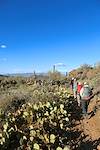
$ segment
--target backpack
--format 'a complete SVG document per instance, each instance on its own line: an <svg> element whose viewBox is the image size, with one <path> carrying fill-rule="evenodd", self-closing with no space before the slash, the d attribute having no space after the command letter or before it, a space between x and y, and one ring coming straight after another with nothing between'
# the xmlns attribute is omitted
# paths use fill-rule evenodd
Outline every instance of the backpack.
<svg viewBox="0 0 100 150"><path fill-rule="evenodd" d="M74 82L73 86L73 90L76 91L77 91L77 82Z"/></svg>
<svg viewBox="0 0 100 150"><path fill-rule="evenodd" d="M90 100L92 97L92 92L90 88L91 87L83 87L83 92L81 98L82 96L82 99L86 100Z"/></svg>

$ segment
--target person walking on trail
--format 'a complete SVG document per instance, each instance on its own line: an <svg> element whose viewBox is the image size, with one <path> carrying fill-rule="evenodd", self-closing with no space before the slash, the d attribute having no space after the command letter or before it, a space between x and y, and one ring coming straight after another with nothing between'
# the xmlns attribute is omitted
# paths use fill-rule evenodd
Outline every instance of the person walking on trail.
<svg viewBox="0 0 100 150"><path fill-rule="evenodd" d="M73 89L74 99L78 98L77 97L77 81L75 77L73 84Z"/></svg>
<svg viewBox="0 0 100 150"><path fill-rule="evenodd" d="M73 88L74 78L72 78L70 82L70 87L72 92L73 92Z"/></svg>
<svg viewBox="0 0 100 150"><path fill-rule="evenodd" d="M88 115L87 110L88 112L88 108L89 102L92 97L92 91L90 87L86 81L80 91L81 100L82 108L82 112L84 117L87 117Z"/></svg>
<svg viewBox="0 0 100 150"><path fill-rule="evenodd" d="M81 100L80 91L83 86L81 82L78 82L77 89L77 102L79 107L81 105L81 101L79 100Z"/></svg>

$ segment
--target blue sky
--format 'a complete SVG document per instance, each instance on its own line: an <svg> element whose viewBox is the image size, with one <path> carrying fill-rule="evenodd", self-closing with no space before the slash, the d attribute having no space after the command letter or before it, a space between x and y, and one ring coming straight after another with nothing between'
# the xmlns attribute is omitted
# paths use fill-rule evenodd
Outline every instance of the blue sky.
<svg viewBox="0 0 100 150"><path fill-rule="evenodd" d="M53 64L62 63L66 64L66 67L57 67L58 70L63 71L68 71L79 66L84 63L93 64L98 61L100 61L100 0L0 0L0 73L27 72L32 72L36 69L36 72L45 72L52 69Z"/></svg>

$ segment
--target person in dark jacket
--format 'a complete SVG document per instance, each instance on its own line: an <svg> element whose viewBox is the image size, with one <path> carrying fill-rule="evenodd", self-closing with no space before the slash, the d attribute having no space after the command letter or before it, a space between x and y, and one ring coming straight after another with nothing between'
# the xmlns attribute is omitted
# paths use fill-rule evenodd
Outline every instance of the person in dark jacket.
<svg viewBox="0 0 100 150"><path fill-rule="evenodd" d="M72 78L70 82L70 87L72 92L73 92L73 88L74 82L74 78Z"/></svg>

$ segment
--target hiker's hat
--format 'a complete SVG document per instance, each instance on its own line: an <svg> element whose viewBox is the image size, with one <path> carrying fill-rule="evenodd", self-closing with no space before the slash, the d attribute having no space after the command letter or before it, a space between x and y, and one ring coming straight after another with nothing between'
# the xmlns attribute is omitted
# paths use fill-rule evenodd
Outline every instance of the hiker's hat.
<svg viewBox="0 0 100 150"><path fill-rule="evenodd" d="M86 82L84 82L84 87L89 87L89 84Z"/></svg>
<svg viewBox="0 0 100 150"><path fill-rule="evenodd" d="M84 85L88 85L88 83L86 82L84 82Z"/></svg>
<svg viewBox="0 0 100 150"><path fill-rule="evenodd" d="M78 85L81 85L81 82L79 82Z"/></svg>

